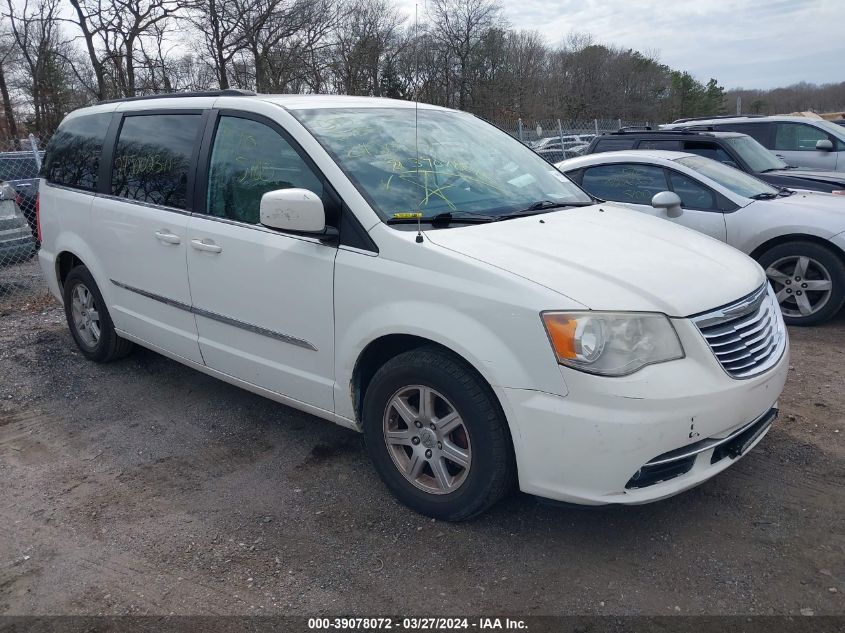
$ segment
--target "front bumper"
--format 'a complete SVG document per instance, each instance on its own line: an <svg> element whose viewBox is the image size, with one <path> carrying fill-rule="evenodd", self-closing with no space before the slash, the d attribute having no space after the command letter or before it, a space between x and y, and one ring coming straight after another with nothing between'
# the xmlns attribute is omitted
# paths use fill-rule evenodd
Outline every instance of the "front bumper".
<svg viewBox="0 0 845 633"><path fill-rule="evenodd" d="M788 374L788 343L777 363L763 374L742 380L731 379L722 369L706 342L690 320L673 321L687 355L684 359L648 367L626 378L604 378L562 369L569 393L566 397L535 391L516 389L501 389L501 398L511 424L522 491L557 500L594 505L614 503L634 504L651 502L668 497L699 484L736 462L738 455L719 455L716 443L754 423L774 409ZM635 476L653 475L647 465L665 458L702 448L674 472L662 473L637 485ZM745 453L760 441L768 429L768 425L743 445Z"/></svg>

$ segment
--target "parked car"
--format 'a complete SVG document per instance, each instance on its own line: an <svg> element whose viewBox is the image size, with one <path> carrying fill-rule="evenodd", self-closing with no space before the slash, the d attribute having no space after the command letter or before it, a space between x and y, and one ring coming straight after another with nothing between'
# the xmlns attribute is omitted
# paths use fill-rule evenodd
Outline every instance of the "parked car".
<svg viewBox="0 0 845 633"><path fill-rule="evenodd" d="M774 288L787 324L816 325L836 315L845 301L845 200L840 196L817 192L799 192L775 188L760 180L717 161L688 153L652 150L594 154L560 163L556 166L592 195L602 199L618 202L636 210L694 229L733 246L760 262Z"/></svg>
<svg viewBox="0 0 845 633"><path fill-rule="evenodd" d="M749 135L791 166L808 168L845 171L845 129L829 121L796 116L763 116L747 115L743 116L684 119L680 119L668 125L661 126L662 129L675 129L702 125L711 126L718 131L740 132Z"/></svg>
<svg viewBox="0 0 845 633"><path fill-rule="evenodd" d="M587 141L576 135L569 135L562 137L546 137L531 145L532 149L550 163L553 163L570 158L581 155L588 145Z"/></svg>
<svg viewBox="0 0 845 633"><path fill-rule="evenodd" d="M364 433L367 451L384 482L401 501L426 515L455 521L478 514L502 497L516 481L526 493L585 504L634 504L662 499L697 485L730 466L768 431L788 370L788 335L761 267L737 250L667 222L594 200L517 140L470 114L406 101L342 96L270 96L224 91L210 94L121 100L79 110L66 117L47 148L40 199L41 263L51 291L64 302L69 329L83 356L99 362L120 358L137 343L222 380Z"/></svg>
<svg viewBox="0 0 845 633"><path fill-rule="evenodd" d="M649 128L625 129L598 137L591 142L584 154L634 149L682 151L713 159L755 176L774 186L827 192L845 195L845 172L803 169L790 167L748 135L735 132L718 132L704 126L675 130L653 130Z"/></svg>
<svg viewBox="0 0 845 633"><path fill-rule="evenodd" d="M16 152L0 152L0 179L4 180L14 188L18 195L18 203L29 224L33 237L37 238L36 223L36 203L39 183L38 176L39 166L34 153L30 151L18 151ZM39 155L39 159L43 159L43 150Z"/></svg>
<svg viewBox="0 0 845 633"><path fill-rule="evenodd" d="M19 196L8 182L0 182L0 267L21 263L31 258L35 252L35 240L31 233L27 222L17 202Z"/></svg>

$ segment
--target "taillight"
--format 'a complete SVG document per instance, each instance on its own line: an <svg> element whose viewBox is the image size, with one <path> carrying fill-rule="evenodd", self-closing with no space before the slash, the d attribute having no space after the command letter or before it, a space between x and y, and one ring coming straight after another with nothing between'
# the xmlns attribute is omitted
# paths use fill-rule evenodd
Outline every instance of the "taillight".
<svg viewBox="0 0 845 633"><path fill-rule="evenodd" d="M37 238L39 243L42 242L42 233L40 217L40 193L36 194L35 204L36 226Z"/></svg>

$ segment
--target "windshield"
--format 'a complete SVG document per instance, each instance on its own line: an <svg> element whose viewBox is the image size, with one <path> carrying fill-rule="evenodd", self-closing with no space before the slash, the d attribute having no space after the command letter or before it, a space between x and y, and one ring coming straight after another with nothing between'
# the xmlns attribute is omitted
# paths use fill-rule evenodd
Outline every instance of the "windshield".
<svg viewBox="0 0 845 633"><path fill-rule="evenodd" d="M738 195L750 198L763 195L770 196L777 195L779 190L770 186L762 181L739 170L707 158L696 156L677 158L677 162L707 177Z"/></svg>
<svg viewBox="0 0 845 633"><path fill-rule="evenodd" d="M737 153L753 172L760 173L770 170L787 169L788 165L783 161L770 152L756 140L749 136L738 136L724 139Z"/></svg>
<svg viewBox="0 0 845 633"><path fill-rule="evenodd" d="M294 113L331 155L381 217L385 220L411 213L422 213L425 218L443 213L492 217L517 212L543 201L559 204L590 204L591 198L548 163L509 135L471 115L453 111L404 108L365 108L301 110Z"/></svg>

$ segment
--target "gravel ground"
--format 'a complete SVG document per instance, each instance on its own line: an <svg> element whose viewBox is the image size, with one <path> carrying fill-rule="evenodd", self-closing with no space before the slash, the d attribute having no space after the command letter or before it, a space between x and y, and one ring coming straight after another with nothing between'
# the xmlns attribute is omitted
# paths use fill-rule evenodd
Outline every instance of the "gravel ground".
<svg viewBox="0 0 845 633"><path fill-rule="evenodd" d="M517 493L476 521L463 524L441 523L416 515L393 500L370 467L357 434L242 391L142 349L126 359L106 366L85 362L72 343L60 308L38 295L0 309L0 614L418 614L845 614L845 542L843 535L845 400L845 319L817 329L792 329L793 365L776 426L749 456L712 481L672 499L646 506L589 508L550 505Z"/></svg>

